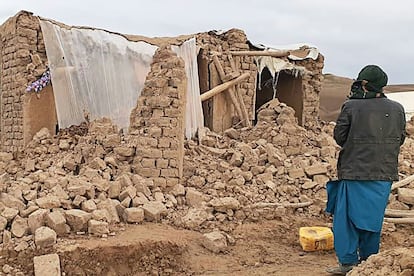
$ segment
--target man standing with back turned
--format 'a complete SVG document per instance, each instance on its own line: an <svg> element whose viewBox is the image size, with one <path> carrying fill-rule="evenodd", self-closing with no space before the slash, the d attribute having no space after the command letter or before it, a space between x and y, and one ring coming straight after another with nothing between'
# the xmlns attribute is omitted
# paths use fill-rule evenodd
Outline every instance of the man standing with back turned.
<svg viewBox="0 0 414 276"><path fill-rule="evenodd" d="M334 130L334 138L341 148L337 165L338 181L329 181L327 185L328 201L326 211L333 214L333 227L335 251L339 262L339 267L329 268L327 272L338 275L344 275L360 262L379 251L380 238L384 214L391 188L392 181L398 180L398 158L400 147L405 139L405 113L401 104L386 98L383 92L383 87L387 85L388 78L385 72L379 67L375 65L367 65L360 72L357 79L352 85L349 98L343 105Z"/></svg>

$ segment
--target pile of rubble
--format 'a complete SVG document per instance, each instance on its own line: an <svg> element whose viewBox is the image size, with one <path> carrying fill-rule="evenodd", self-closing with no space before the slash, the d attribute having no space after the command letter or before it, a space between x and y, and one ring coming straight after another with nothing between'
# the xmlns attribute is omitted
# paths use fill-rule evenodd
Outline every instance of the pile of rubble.
<svg viewBox="0 0 414 276"><path fill-rule="evenodd" d="M414 253L412 249L408 248L398 248L381 252L378 254L370 256L366 261L362 262L359 266L355 268L350 272L346 275L368 275L373 276L392 275L409 276L414 275Z"/></svg>
<svg viewBox="0 0 414 276"><path fill-rule="evenodd" d="M0 242L19 251L31 247L46 247L55 243L57 237L73 233L103 236L113 234L115 223L140 223L144 221L161 221L190 229L205 231L216 229L229 232L235 224L262 219L282 219L290 214L312 216L322 216L324 212L326 198L325 183L335 176L336 160L339 149L332 138L333 124L324 124L313 130L306 130L297 124L292 108L273 99L259 110L257 126L251 128L229 129L222 136L204 129L199 131L199 140L187 141L185 146L184 173L181 183L169 188L157 186L151 179L132 173L137 145L133 136L118 132L109 120L103 119L65 130L52 138L45 128L37 133L22 156L16 156L6 153L0 153ZM414 166L411 162L414 146L412 121L409 125L410 135L402 149L401 171L406 174L413 174ZM392 205L405 210L413 209L414 201L400 201L397 193L390 198Z"/></svg>

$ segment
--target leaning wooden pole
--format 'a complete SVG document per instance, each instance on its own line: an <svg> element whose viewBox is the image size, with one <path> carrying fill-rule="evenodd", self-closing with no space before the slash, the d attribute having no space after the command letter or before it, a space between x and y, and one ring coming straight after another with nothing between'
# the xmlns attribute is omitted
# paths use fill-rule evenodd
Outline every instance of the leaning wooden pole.
<svg viewBox="0 0 414 276"><path fill-rule="evenodd" d="M245 117L245 113L242 110L241 103L239 103L238 96L237 98L236 93L233 87L229 87L228 92L229 95L239 117L243 126L251 126L251 124L247 117ZM225 80L225 76L226 76L224 71L217 56L215 54L213 57L213 61L219 74L220 79L221 79L223 83Z"/></svg>
<svg viewBox="0 0 414 276"><path fill-rule="evenodd" d="M249 78L250 74L246 72L235 79L229 81L219 85L208 91L200 95L201 101L204 101L220 93L221 93L231 87Z"/></svg>
<svg viewBox="0 0 414 276"><path fill-rule="evenodd" d="M235 88L235 93L239 100L244 117L248 124L248 126L251 126L252 124L251 120L250 120L248 112L244 102L244 100L238 88L238 85L236 85ZM235 63L231 54L229 54L228 57L231 67L234 72L238 71L237 70Z"/></svg>
<svg viewBox="0 0 414 276"><path fill-rule="evenodd" d="M392 185L391 190L393 190L404 186L409 184L414 181L414 175L410 175L412 176L407 177L404 179L393 184Z"/></svg>

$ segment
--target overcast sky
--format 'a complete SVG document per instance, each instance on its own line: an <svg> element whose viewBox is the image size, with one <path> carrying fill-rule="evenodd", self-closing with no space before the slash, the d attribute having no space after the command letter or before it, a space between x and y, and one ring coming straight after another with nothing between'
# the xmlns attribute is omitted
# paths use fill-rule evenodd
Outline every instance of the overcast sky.
<svg viewBox="0 0 414 276"><path fill-rule="evenodd" d="M245 31L250 41L271 46L301 43L305 43L317 46L325 58L324 72L351 78L355 78L362 67L368 64L378 64L389 74L389 84L414 84L414 1L408 0L381 1L375 0L259 0L208 0L204 1L190 0L119 0L115 1L101 0L72 0L68 1L50 0L0 0L0 24L20 10L27 10L43 17L51 18L69 25L78 25L96 27L127 34L137 34L151 37L158 36L173 36L215 30L227 30L231 28L238 28Z"/></svg>

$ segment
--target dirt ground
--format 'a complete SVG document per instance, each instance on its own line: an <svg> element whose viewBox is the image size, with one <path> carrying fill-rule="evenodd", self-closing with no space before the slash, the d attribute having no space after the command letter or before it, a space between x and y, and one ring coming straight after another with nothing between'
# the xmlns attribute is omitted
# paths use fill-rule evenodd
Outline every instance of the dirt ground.
<svg viewBox="0 0 414 276"><path fill-rule="evenodd" d="M201 246L202 233L198 232L179 229L163 224L146 223L138 225L120 225L115 235L104 238L92 238L80 235L75 235L58 241L55 250L61 258L61 265L64 275L221 275L329 275L324 271L327 267L336 265L336 259L334 251L304 252L299 244L298 229L302 226L329 226L329 219L315 218L287 217L286 220L269 220L238 225L231 234L234 239L234 244L229 246L227 252L215 254ZM40 255L48 252L33 252L27 251L16 256L4 255L0 259L0 264L4 266L3 262L7 257L9 266L17 267L27 275L33 275L33 263L29 261L33 255ZM385 227L383 237L382 250L395 247L395 244L401 244L408 231L414 232L412 228L399 228L390 230Z"/></svg>

